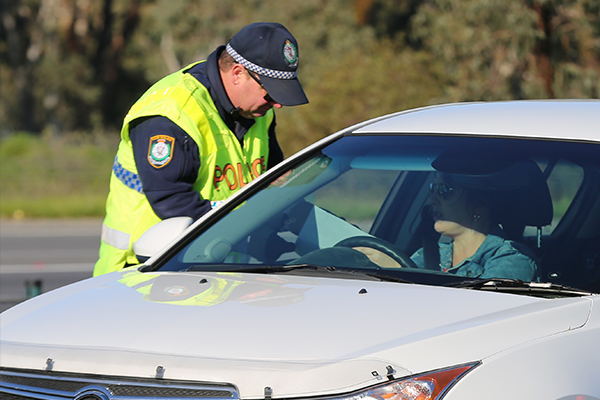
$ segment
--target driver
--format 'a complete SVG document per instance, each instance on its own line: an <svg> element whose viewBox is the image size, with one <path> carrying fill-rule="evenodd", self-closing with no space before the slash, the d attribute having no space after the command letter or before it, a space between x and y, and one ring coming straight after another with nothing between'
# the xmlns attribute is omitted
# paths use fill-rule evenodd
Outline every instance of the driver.
<svg viewBox="0 0 600 400"><path fill-rule="evenodd" d="M429 201L434 231L451 239L451 243L432 244L439 247L439 262L436 258L433 267L429 261L426 268L436 268L435 263L439 264L440 270L466 277L519 279L525 281L533 281L537 268L534 254L527 246L512 240L508 240L499 225L503 223L503 215L507 215L507 211L501 211L503 201L514 195L515 191L522 190L531 184L528 177L541 175L539 168L534 162L527 160L498 171L479 174L472 171L468 174L438 172L435 181L431 184ZM431 254L425 245L410 257L420 269L426 267L425 254ZM439 171L444 163L441 159L434 167Z"/></svg>

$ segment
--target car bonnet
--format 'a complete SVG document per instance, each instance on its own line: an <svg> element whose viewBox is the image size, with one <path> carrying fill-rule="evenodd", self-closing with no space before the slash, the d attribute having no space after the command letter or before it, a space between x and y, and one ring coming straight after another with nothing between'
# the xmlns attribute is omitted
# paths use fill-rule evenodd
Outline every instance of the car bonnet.
<svg viewBox="0 0 600 400"><path fill-rule="evenodd" d="M2 313L1 366L31 369L46 369L46 360L52 359L51 370L117 376L155 377L161 365L161 378L230 383L238 386L242 398L263 397L265 386L273 387L274 396L296 397L341 393L378 383L390 364L396 371L396 377L478 360L517 345L584 325L589 315L591 302L588 298L548 299L423 285L285 275L216 273L143 273L130 269L76 283L33 299Z"/></svg>

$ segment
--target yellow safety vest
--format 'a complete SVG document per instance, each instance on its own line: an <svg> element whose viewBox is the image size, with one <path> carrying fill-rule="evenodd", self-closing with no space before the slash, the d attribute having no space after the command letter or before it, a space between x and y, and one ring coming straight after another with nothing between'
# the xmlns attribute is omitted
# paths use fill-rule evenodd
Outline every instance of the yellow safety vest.
<svg viewBox="0 0 600 400"><path fill-rule="evenodd" d="M193 189L200 193L201 198L211 201L212 207L227 198L265 171L268 161L268 131L273 119L273 109L263 117L257 118L243 139L243 149L234 133L225 125L208 91L198 80L185 72L198 63L194 63L158 81L132 106L125 118L121 132L121 138L110 181L110 189L106 205L106 215L103 225L99 259L94 268L94 276L118 270L126 264L138 263L133 250L133 245L146 230L160 221L147 200L137 173L129 132L129 124L137 118L149 116L165 116L184 130L199 148L200 166ZM172 148L166 139L164 147L167 153ZM157 134L154 140L163 140L162 135Z"/></svg>

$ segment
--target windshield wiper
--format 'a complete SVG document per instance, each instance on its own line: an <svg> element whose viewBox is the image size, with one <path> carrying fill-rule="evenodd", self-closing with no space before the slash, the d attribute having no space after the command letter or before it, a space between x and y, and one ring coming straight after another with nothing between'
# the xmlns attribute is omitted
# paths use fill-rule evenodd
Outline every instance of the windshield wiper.
<svg viewBox="0 0 600 400"><path fill-rule="evenodd" d="M564 285L550 283L528 282L516 279L492 278L476 279L465 280L448 284L445 286L478 290L493 291L542 297L573 297L593 295L593 293Z"/></svg>
<svg viewBox="0 0 600 400"><path fill-rule="evenodd" d="M235 272L258 273L284 273L301 270L311 270L321 272L340 274L347 274L356 279L367 277L380 281L402 283L408 283L412 284L413 282L395 277L387 274L384 274L380 271L339 268L331 266L323 266L311 264L299 264L295 265L232 265L220 266L217 272ZM197 265L191 267L186 271L216 271L212 268L206 268L206 266Z"/></svg>
<svg viewBox="0 0 600 400"><path fill-rule="evenodd" d="M378 280L386 282L404 283L411 284L415 284L412 281L395 277L391 275L385 274L380 271L372 271L350 270L346 271L349 272L363 275L378 279Z"/></svg>
<svg viewBox="0 0 600 400"><path fill-rule="evenodd" d="M236 264L221 264L217 265L195 265L187 269L187 271L202 271L235 272L262 273L285 272L301 269L307 269L331 271L337 270L335 267L322 266L309 264L289 265L270 265Z"/></svg>

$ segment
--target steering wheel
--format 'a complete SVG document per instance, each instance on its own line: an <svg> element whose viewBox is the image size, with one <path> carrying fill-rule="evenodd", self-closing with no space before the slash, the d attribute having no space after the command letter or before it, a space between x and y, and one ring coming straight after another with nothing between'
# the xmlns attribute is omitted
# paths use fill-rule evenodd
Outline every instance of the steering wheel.
<svg viewBox="0 0 600 400"><path fill-rule="evenodd" d="M367 247L378 251L390 257L402 267L407 268L418 268L411 258L398 249L397 247L386 241L376 237L370 236L356 236L354 237L347 238L337 243L334 247L346 247L350 248L361 247Z"/></svg>

